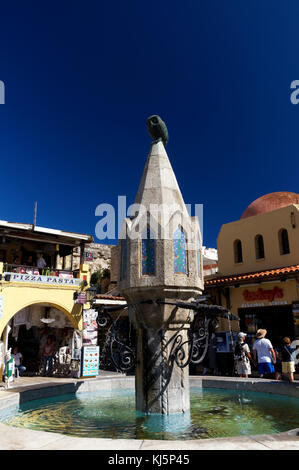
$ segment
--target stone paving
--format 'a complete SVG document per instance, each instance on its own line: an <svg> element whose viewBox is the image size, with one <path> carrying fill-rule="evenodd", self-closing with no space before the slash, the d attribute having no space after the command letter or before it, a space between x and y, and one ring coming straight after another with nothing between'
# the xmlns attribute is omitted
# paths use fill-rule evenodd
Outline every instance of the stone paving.
<svg viewBox="0 0 299 470"><path fill-rule="evenodd" d="M142 440L110 439L87 438L73 437L54 433L10 427L0 422L0 450L118 450L150 450L154 451L175 450L299 450L299 428L278 434L247 436L228 438L195 440L177 441ZM73 387L91 390L101 388L126 388L134 386L134 377L126 377L121 374L106 372L101 372L101 376L97 378L85 379L62 379L42 377L22 377L16 380L9 390L0 389L0 408L16 405L20 402L21 397L26 396L25 400L47 395L66 393ZM243 379L223 377L196 376L190 378L190 385L200 385L219 388L250 389L272 393L288 394L293 391L293 396L299 396L299 380L292 384L256 379Z"/></svg>

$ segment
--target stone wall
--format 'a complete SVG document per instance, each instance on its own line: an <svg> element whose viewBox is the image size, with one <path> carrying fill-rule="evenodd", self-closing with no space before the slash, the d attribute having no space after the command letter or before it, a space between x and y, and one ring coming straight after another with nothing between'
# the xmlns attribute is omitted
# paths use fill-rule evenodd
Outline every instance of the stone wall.
<svg viewBox="0 0 299 470"><path fill-rule="evenodd" d="M116 246L112 246L111 253L111 283L117 284L118 277L119 261L119 248L117 244Z"/></svg>
<svg viewBox="0 0 299 470"><path fill-rule="evenodd" d="M89 265L92 273L93 273L99 270L108 269L110 270L111 266L111 251L114 245L109 245L92 243L85 245L85 252L91 252L93 257L92 261L85 260L84 262ZM73 255L73 269L78 269L80 264L80 248L75 248Z"/></svg>

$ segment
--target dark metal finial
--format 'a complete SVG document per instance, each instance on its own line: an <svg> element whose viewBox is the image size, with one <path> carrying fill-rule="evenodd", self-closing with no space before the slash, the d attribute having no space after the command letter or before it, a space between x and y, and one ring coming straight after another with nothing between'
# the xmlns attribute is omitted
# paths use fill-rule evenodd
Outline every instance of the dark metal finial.
<svg viewBox="0 0 299 470"><path fill-rule="evenodd" d="M146 119L148 131L150 135L153 139L155 141L162 140L165 147L167 145L168 141L168 131L166 125L162 119L157 115L153 115Z"/></svg>

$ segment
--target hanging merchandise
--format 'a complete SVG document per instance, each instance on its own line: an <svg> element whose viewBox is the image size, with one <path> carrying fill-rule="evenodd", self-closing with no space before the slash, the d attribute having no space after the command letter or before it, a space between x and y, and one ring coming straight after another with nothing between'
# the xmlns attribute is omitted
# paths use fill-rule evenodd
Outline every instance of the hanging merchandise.
<svg viewBox="0 0 299 470"><path fill-rule="evenodd" d="M73 335L73 342L72 349L76 350L81 349L82 345L82 332L79 330L74 330Z"/></svg>
<svg viewBox="0 0 299 470"><path fill-rule="evenodd" d="M83 310L83 345L95 345L95 347L98 343L98 325L96 319L97 321L98 312L94 309Z"/></svg>
<svg viewBox="0 0 299 470"><path fill-rule="evenodd" d="M13 323L14 327L24 325L27 323L27 315L28 317L29 309L27 308L25 308L21 310L14 316L13 321Z"/></svg>
<svg viewBox="0 0 299 470"><path fill-rule="evenodd" d="M73 331L71 356L70 371L71 377L75 378L79 378L81 374L81 359L82 349L81 351L82 345L82 332L79 330L75 330Z"/></svg>
<svg viewBox="0 0 299 470"><path fill-rule="evenodd" d="M17 343L19 332L19 326L13 326L12 331L12 336L15 340Z"/></svg>

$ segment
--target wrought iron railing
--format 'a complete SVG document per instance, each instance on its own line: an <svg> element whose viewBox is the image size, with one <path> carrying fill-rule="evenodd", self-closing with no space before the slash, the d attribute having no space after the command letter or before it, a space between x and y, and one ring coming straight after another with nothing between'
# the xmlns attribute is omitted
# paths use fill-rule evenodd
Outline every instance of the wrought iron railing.
<svg viewBox="0 0 299 470"><path fill-rule="evenodd" d="M180 368L184 368L190 364L200 364L204 359L208 350L211 334L214 333L218 325L218 318L221 317L229 320L239 320L225 308L217 305L211 305L202 302L206 300L204 297L195 302L168 302L161 300L154 301L150 300L139 303L152 303L174 305L174 313L177 308L182 308L192 310L195 316L188 333L187 341L182 334L183 325L176 331L167 345L170 348L169 361L170 368L174 361ZM105 350L106 362L114 365L118 371L128 372L134 368L136 361L136 355L135 350L120 334L117 321L113 319L109 312L111 312L123 309L123 306L94 306L98 311L97 323L99 328L107 328L105 344ZM166 325L161 331L162 338L167 328ZM137 304L127 304L127 307L133 307Z"/></svg>

